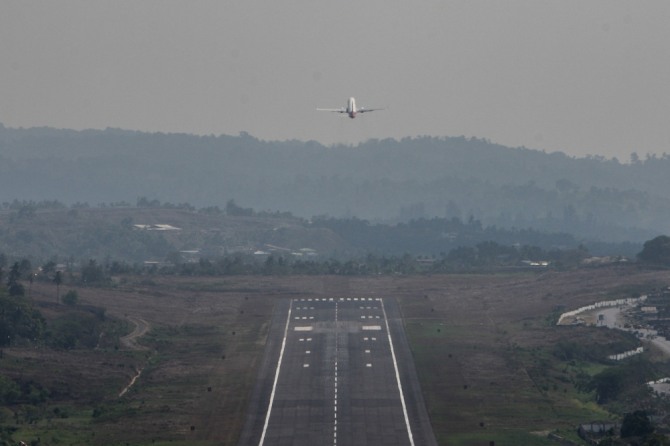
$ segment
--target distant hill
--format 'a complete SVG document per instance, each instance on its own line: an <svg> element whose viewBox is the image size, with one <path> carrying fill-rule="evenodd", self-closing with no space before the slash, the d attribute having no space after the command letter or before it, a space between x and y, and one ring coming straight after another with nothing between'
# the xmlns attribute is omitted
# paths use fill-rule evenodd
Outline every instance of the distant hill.
<svg viewBox="0 0 670 446"><path fill-rule="evenodd" d="M374 222L396 223L419 218L476 218L486 226L569 233L577 237L606 242L643 241L670 230L670 157L665 155L623 164L615 159L570 157L560 152L548 153L522 148L510 148L479 139L418 137L399 140L371 140L359 145L326 147L313 141L262 141L242 132L239 136L206 136L134 132L115 129L78 131L44 128L14 129L0 126L0 199L6 209L13 200L57 200L66 204L135 203L140 196L172 203L187 203L195 207L223 206L231 200L259 211L287 211L304 218L315 216L356 217Z"/></svg>

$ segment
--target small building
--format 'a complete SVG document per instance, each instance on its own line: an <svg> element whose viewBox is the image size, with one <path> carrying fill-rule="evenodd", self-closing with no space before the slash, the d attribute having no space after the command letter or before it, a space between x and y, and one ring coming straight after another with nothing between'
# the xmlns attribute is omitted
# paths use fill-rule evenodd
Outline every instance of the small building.
<svg viewBox="0 0 670 446"><path fill-rule="evenodd" d="M618 423L610 421L593 421L591 422L579 424L578 433L579 437L591 444L597 444L597 439L609 434L617 435L619 434L621 425Z"/></svg>

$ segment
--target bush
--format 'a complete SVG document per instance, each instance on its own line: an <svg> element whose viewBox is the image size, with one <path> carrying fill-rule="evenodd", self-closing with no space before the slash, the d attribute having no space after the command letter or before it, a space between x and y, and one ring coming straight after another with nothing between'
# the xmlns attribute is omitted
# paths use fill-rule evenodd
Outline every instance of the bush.
<svg viewBox="0 0 670 446"><path fill-rule="evenodd" d="M632 413L628 413L624 417L621 428L621 438L636 437L643 437L653 433L654 429L645 410L639 410Z"/></svg>
<svg viewBox="0 0 670 446"><path fill-rule="evenodd" d="M50 324L48 335L48 341L51 346L55 348L65 349L82 348L93 348L97 345L101 330L101 326L98 317L93 314L77 313L71 313L57 319Z"/></svg>
<svg viewBox="0 0 670 446"><path fill-rule="evenodd" d="M643 250L637 255L638 259L644 262L661 265L670 265L670 237L662 235L644 243Z"/></svg>
<svg viewBox="0 0 670 446"><path fill-rule="evenodd" d="M21 394L21 390L19 386L11 379L0 375L0 403L7 405L15 403L20 398Z"/></svg>
<svg viewBox="0 0 670 446"><path fill-rule="evenodd" d="M75 306L78 302L79 300L77 291L73 290L69 290L62 298L62 302L66 305L71 306Z"/></svg>
<svg viewBox="0 0 670 446"><path fill-rule="evenodd" d="M32 341L40 340L43 335L45 321L41 314L38 310L32 308L28 302L19 297L8 297L0 296L0 346L8 345L15 340L20 339L26 339Z"/></svg>

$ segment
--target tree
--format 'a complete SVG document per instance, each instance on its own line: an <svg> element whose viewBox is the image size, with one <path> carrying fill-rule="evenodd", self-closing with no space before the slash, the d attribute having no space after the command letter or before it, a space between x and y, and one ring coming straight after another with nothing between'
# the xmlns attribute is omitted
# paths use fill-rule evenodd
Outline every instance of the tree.
<svg viewBox="0 0 670 446"><path fill-rule="evenodd" d="M77 291L73 290L70 290L63 296L62 301L65 305L71 306L75 306L78 303L79 299Z"/></svg>
<svg viewBox="0 0 670 446"><path fill-rule="evenodd" d="M21 390L19 386L11 379L7 377L0 375L0 403L8 405L16 402L20 398L21 394Z"/></svg>
<svg viewBox="0 0 670 446"><path fill-rule="evenodd" d="M25 277L26 275L30 275L32 272L32 265L30 261L26 259L24 259L19 262L18 267L19 273L20 271L21 276Z"/></svg>
<svg viewBox="0 0 670 446"><path fill-rule="evenodd" d="M625 373L621 370L617 368L609 368L611 369L606 369L594 376L589 384L589 390L596 390L596 399L599 404L603 404L616 399L619 395L624 387Z"/></svg>
<svg viewBox="0 0 670 446"><path fill-rule="evenodd" d="M20 278L21 274L18 261L17 263L16 261L11 268L8 277L8 287L10 283L15 282Z"/></svg>
<svg viewBox="0 0 670 446"><path fill-rule="evenodd" d="M19 263L15 262L11 268L8 277L7 285L10 296L24 296L25 292L23 285L18 282L21 276L21 272Z"/></svg>
<svg viewBox="0 0 670 446"><path fill-rule="evenodd" d="M62 282L62 275L61 271L56 271L53 281L56 285L57 289L57 302L60 302L59 292L60 286Z"/></svg>
<svg viewBox="0 0 670 446"><path fill-rule="evenodd" d="M82 268L81 274L82 282L87 283L98 283L104 281L104 272L102 267L97 264L96 260L90 258L88 265Z"/></svg>
<svg viewBox="0 0 670 446"><path fill-rule="evenodd" d="M0 346L9 345L15 338L21 338L33 341L41 339L45 328L45 320L39 312L33 308L24 300L0 296Z"/></svg>
<svg viewBox="0 0 670 446"><path fill-rule="evenodd" d="M644 437L654 432L654 429L645 410L639 410L634 412L626 414L623 419L621 429L621 438L634 437Z"/></svg>
<svg viewBox="0 0 670 446"><path fill-rule="evenodd" d="M55 261L51 260L50 260L42 266L42 273L48 276L56 271L56 265Z"/></svg>
<svg viewBox="0 0 670 446"><path fill-rule="evenodd" d="M661 235L644 243L643 249L637 256L640 261L650 263L670 266L670 237L665 235Z"/></svg>
<svg viewBox="0 0 670 446"><path fill-rule="evenodd" d="M234 200L232 199L227 202L225 210L227 215L232 216L252 216L254 212L252 208L244 208L236 204Z"/></svg>
<svg viewBox="0 0 670 446"><path fill-rule="evenodd" d="M630 155L630 163L634 165L639 164L640 164L640 160L639 156L636 152L632 152Z"/></svg>

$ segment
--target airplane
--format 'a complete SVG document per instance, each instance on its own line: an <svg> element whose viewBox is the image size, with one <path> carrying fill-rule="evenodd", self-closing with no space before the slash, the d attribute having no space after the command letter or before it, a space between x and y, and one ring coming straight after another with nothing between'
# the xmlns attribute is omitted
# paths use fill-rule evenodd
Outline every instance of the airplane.
<svg viewBox="0 0 670 446"><path fill-rule="evenodd" d="M363 108L358 109L356 106L355 97L350 97L347 103L347 107L345 108L333 109L317 108L317 111L327 111L341 113L346 113L351 119L355 118L358 113L362 113L374 111L379 110L384 110L380 108Z"/></svg>

